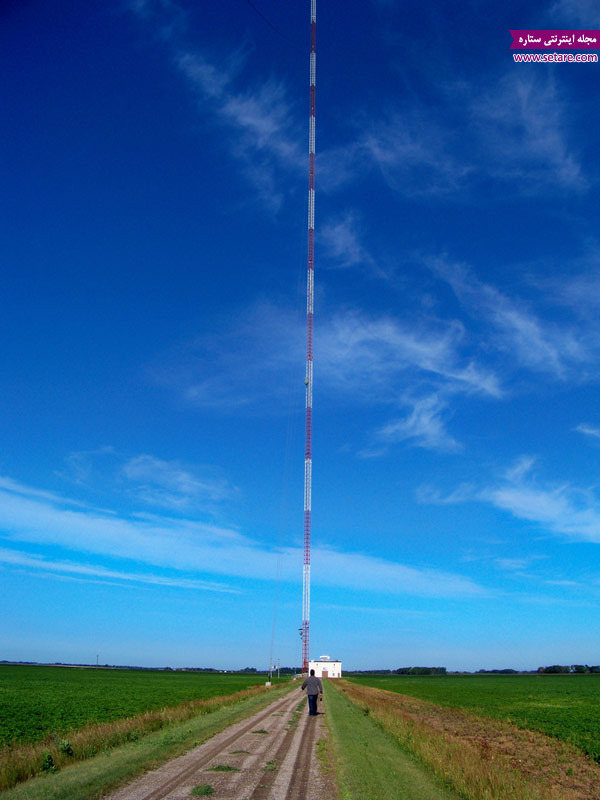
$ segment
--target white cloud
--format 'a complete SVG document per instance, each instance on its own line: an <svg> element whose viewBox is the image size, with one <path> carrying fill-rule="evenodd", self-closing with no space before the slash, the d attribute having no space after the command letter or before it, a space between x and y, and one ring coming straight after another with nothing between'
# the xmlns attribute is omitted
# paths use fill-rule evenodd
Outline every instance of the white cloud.
<svg viewBox="0 0 600 800"><path fill-rule="evenodd" d="M315 347L318 364L314 377L321 389L345 402L396 404L405 396L408 378L414 379L421 385L430 383L438 393L441 387L449 393L466 393L498 398L504 392L494 372L461 355L464 331L459 324L452 322L401 322L392 317L368 315L346 310L320 322ZM229 410L233 409L281 406L281 398L286 396L292 379L301 383L305 341L304 318L264 302L229 324L221 326L227 332L220 336L214 333L183 346L179 353L165 353L152 371L155 380L173 387L189 402L197 406ZM299 365L297 379L292 371L295 364Z"/></svg>
<svg viewBox="0 0 600 800"><path fill-rule="evenodd" d="M473 170L472 166L454 155L449 148L450 128L442 129L435 117L421 110L394 114L387 120L378 120L360 141L360 146L366 160L378 168L388 184L403 194L418 195L443 194L451 191L464 190L464 181Z"/></svg>
<svg viewBox="0 0 600 800"><path fill-rule="evenodd" d="M582 365L593 362L597 355L591 348L584 333L575 326L553 323L537 315L522 302L510 299L493 286L480 282L465 265L451 262L444 258L428 258L425 262L436 274L451 286L459 301L479 320L483 319L493 327L490 339L497 349L515 359L519 365L535 371L549 374L558 379L581 378L580 371Z"/></svg>
<svg viewBox="0 0 600 800"><path fill-rule="evenodd" d="M203 503L207 500L218 502L230 496L233 490L224 478L201 477L175 461L164 461L153 456L144 454L130 459L121 467L121 474L131 485L131 489L136 496L150 504L173 509L188 509Z"/></svg>
<svg viewBox="0 0 600 800"><path fill-rule="evenodd" d="M294 170L306 168L306 157L300 143L300 129L296 127L283 83L266 77L253 87L239 88L239 82L245 55L240 51L233 51L217 65L202 50L185 48L184 43L189 26L188 13L174 0L132 0L129 7L138 17L151 25L169 45L174 63L190 88L199 99L198 108L204 118L211 116L222 127L225 134L222 138L231 153L241 164L246 177L258 192L261 201L275 213L280 207L283 199L277 175L281 169Z"/></svg>
<svg viewBox="0 0 600 800"><path fill-rule="evenodd" d="M600 427L590 425L586 423L582 423L576 427L575 431L579 432L585 435L600 439Z"/></svg>
<svg viewBox="0 0 600 800"><path fill-rule="evenodd" d="M49 491L32 488L4 476L0 476L0 491L4 490L15 495L21 495L25 497L32 497L53 503L58 502L71 506L90 509L90 506L79 501L73 500Z"/></svg>
<svg viewBox="0 0 600 800"><path fill-rule="evenodd" d="M394 442L409 441L417 446L432 450L453 452L461 449L461 445L447 432L442 415L446 408L446 404L436 394L414 401L409 415L401 419L395 420L385 425L377 432L376 437L385 442Z"/></svg>
<svg viewBox="0 0 600 800"><path fill-rule="evenodd" d="M219 68L200 53L186 52L177 56L176 63L192 89L200 95L200 107L203 114L210 110L229 133L226 138L231 152L243 165L245 175L259 192L263 202L276 211L282 203L282 196L276 178L276 169L299 170L306 167L306 158L297 139L291 135L295 128L292 111L286 97L286 91L283 83L272 80L265 80L257 87L242 90L234 88L232 84L240 68L238 56L234 56L228 66Z"/></svg>
<svg viewBox="0 0 600 800"><path fill-rule="evenodd" d="M595 336L597 335L600 304L600 277L598 273L600 266L600 254L597 250L591 256L586 259L591 272L583 273L579 275L561 275L558 280L548 281L554 290L552 298L557 305L564 305L570 308L573 312L586 321L593 324Z"/></svg>
<svg viewBox="0 0 600 800"><path fill-rule="evenodd" d="M479 488L472 485L464 486L446 496L426 487L420 490L417 498L423 502L442 504L473 502L484 502L509 513L517 519L533 523L550 534L562 536L575 541L600 543L600 500L592 490L573 486L568 484L540 486L531 471L533 460L527 455L518 460L515 466L507 471L503 480L489 487Z"/></svg>
<svg viewBox="0 0 600 800"><path fill-rule="evenodd" d="M531 562L531 558L498 558L494 560L497 567L502 570L512 572L518 572L527 568Z"/></svg>
<svg viewBox="0 0 600 800"><path fill-rule="evenodd" d="M71 453L65 460L65 468L56 474L63 479L99 493L115 492L133 499L143 506L149 505L179 512L190 511L214 512L218 504L234 495L236 490L216 467L183 465L180 461L168 461L149 454L132 455L125 456L112 447L103 447L98 449ZM63 499L45 492L44 499L60 501ZM14 486L8 481L5 486L18 492L18 487ZM0 488L2 488L4 479L0 478Z"/></svg>
<svg viewBox="0 0 600 800"><path fill-rule="evenodd" d="M496 397L502 396L502 390L495 375L471 361L465 363L460 356L460 347L463 336L463 327L453 322L434 325L404 324L391 317L372 317L354 312L347 312L335 316L319 330L319 358L324 379L336 387L347 389L354 384L360 385L362 399L371 397L380 401L398 401L400 388L396 382L400 374L412 369L423 377L439 381L453 390L476 393Z"/></svg>
<svg viewBox="0 0 600 800"><path fill-rule="evenodd" d="M240 593L235 589L231 588L224 584L202 581L180 577L169 577L152 574L109 569L99 566L92 566L71 561L50 559L46 557L0 547L0 563L6 565L55 574L59 576L78 576L83 579L101 578L110 581L139 583L157 586L170 587L226 593Z"/></svg>
<svg viewBox="0 0 600 800"><path fill-rule="evenodd" d="M547 583L545 584L556 586L568 588L573 588L580 587L582 584L578 582L570 580L548 580L544 582Z"/></svg>
<svg viewBox="0 0 600 800"><path fill-rule="evenodd" d="M177 65L182 73L196 90L199 90L201 94L207 97L219 100L223 97L235 73L233 67L218 69L215 65L210 63L199 53L183 53L177 60Z"/></svg>
<svg viewBox="0 0 600 800"><path fill-rule="evenodd" d="M208 525L195 521L148 515L127 518L70 508L65 504L40 497L34 488L27 496L26 487L21 486L19 493L6 489L0 490L0 525L4 539L59 547L99 556L120 559L186 573L184 579L170 575L156 581L165 585L184 585L193 580L198 587L214 591L229 590L227 586L189 577L190 573L222 575L238 578L265 580L275 579L277 555L273 549L231 529ZM317 544L313 549L315 584L352 588L369 591L430 596L473 596L485 594L485 590L465 577L427 568L423 569L360 553L339 551ZM152 582L151 577L141 573L138 567L132 571L122 568L116 570L23 554L19 566L80 575L99 575L116 579ZM302 547L287 547L281 552L282 579L296 583L301 579ZM13 562L16 566L18 559L13 550Z"/></svg>
<svg viewBox="0 0 600 800"><path fill-rule="evenodd" d="M322 190L333 190L375 169L395 191L408 196L449 195L462 198L472 182L490 176L511 182L511 190L530 195L550 185L577 191L587 185L579 164L568 143L568 124L573 114L572 105L568 106L551 78L515 75L514 69L490 88L488 79L482 89L466 96L464 84L447 85L434 108L421 102L400 108L396 104L372 122L362 117L360 129L356 125L361 113L351 115L353 129L347 142L317 153L317 183ZM295 114L287 100L283 83L266 77L257 86L240 89L238 81L242 58L239 52L232 54L227 64L216 65L205 53L181 46L188 24L186 12L173 0L131 0L130 7L140 18L154 25L172 48L174 60L190 87L201 96L201 114L212 113L229 132L228 143L231 152L243 165L245 176L254 184L264 203L277 211L283 200L278 173L282 169L306 169L303 118ZM573 8L579 15L587 12L594 0L563 0L554 5Z"/></svg>
<svg viewBox="0 0 600 800"><path fill-rule="evenodd" d="M573 109L566 104L552 79L527 76L517 76L512 71L472 104L471 115L478 130L487 171L494 177L517 183L520 193L529 194L538 192L540 188L551 184L572 190L584 189L586 185L580 166L568 147L567 122L573 117Z"/></svg>
<svg viewBox="0 0 600 800"><path fill-rule="evenodd" d="M463 483L450 493L442 495L440 491L430 486L422 486L417 489L416 494L416 498L418 502L439 505L450 505L470 502L476 499L476 489L474 485L469 483Z"/></svg>
<svg viewBox="0 0 600 800"><path fill-rule="evenodd" d="M341 217L323 224L320 234L321 241L325 246L325 253L327 257L337 262L339 266L345 267L361 265L373 266L375 260L360 242L360 233L356 213L348 212Z"/></svg>
<svg viewBox="0 0 600 800"><path fill-rule="evenodd" d="M506 471L505 478L509 483L521 482L523 478L530 474L536 461L535 457L523 455Z"/></svg>
<svg viewBox="0 0 600 800"><path fill-rule="evenodd" d="M509 512L516 518L532 522L551 532L564 535L578 541L600 542L600 502L586 491L580 490L567 486L548 488L539 488L533 485L521 485L517 484L494 487L483 491L480 496L498 508Z"/></svg>
<svg viewBox="0 0 600 800"><path fill-rule="evenodd" d="M517 75L513 70L494 83L488 80L480 88L471 82L468 96L463 83L446 84L444 96L433 110L420 103L385 113L370 124L363 122L350 141L317 155L319 185L327 191L336 189L373 169L378 170L385 181L395 192L410 196L449 195L461 199L475 185L492 177L509 185L510 190L521 195L538 194L549 187L579 192L588 186L577 156L569 142L569 129L573 122L573 104L568 104L551 78Z"/></svg>
<svg viewBox="0 0 600 800"><path fill-rule="evenodd" d="M557 0L549 7L547 16L552 20L552 26L555 30L559 28L572 29L577 25L587 29L595 29L600 27L600 10L597 0Z"/></svg>
<svg viewBox="0 0 600 800"><path fill-rule="evenodd" d="M233 82L241 68L239 54L233 54L227 67L219 68L199 52L187 52L177 56L176 63L192 89L201 95L199 105L203 115L210 111L227 132L225 139L231 153L243 166L244 174L259 192L263 202L275 211L281 206L282 197L278 175L282 169L300 173L306 166L306 157L300 143L300 129L293 119L293 111L287 99L287 93L283 82L265 78L258 86L242 89L233 86Z"/></svg>
<svg viewBox="0 0 600 800"><path fill-rule="evenodd" d="M226 319L208 335L202 336L160 356L150 370L155 381L175 389L187 403L199 407L226 410L255 409L263 404L281 409L281 399L287 395L294 365L298 365L297 376L298 385L303 388L304 337L303 318L292 312L268 303L260 303L234 319Z"/></svg>
<svg viewBox="0 0 600 800"><path fill-rule="evenodd" d="M332 192L354 180L369 164L364 160L365 156L361 143L356 140L328 149L317 149L315 167L317 187L319 191Z"/></svg>
<svg viewBox="0 0 600 800"><path fill-rule="evenodd" d="M128 9L147 23L151 23L158 36L165 41L171 41L175 35L180 35L186 30L188 23L188 13L181 5L173 0L127 0Z"/></svg>

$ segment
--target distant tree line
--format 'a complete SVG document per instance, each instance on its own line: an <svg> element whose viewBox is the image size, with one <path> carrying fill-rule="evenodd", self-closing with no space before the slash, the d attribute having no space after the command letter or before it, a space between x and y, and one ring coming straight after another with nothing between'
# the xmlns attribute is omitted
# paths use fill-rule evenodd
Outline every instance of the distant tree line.
<svg viewBox="0 0 600 800"><path fill-rule="evenodd" d="M401 667L394 671L395 674L404 675L416 675L420 676L431 675L443 675L447 674L446 667Z"/></svg>
<svg viewBox="0 0 600 800"><path fill-rule="evenodd" d="M420 676L429 675L444 675L448 673L445 667L403 667L396 669L383 669L361 670L346 670L345 674L350 675L381 676L404 675L416 675Z"/></svg>
<svg viewBox="0 0 600 800"><path fill-rule="evenodd" d="M476 674L517 674L518 672L517 670L509 668L504 669L493 669L489 670L483 669L479 669Z"/></svg>
<svg viewBox="0 0 600 800"><path fill-rule="evenodd" d="M395 671L390 669L374 669L370 670L345 670L345 675L362 675L369 676L367 675L380 676L384 675L389 676L395 674Z"/></svg>
<svg viewBox="0 0 600 800"><path fill-rule="evenodd" d="M600 674L600 666L598 665L593 666L585 665L550 665L552 666L539 667L537 672L541 674L585 674L587 673Z"/></svg>

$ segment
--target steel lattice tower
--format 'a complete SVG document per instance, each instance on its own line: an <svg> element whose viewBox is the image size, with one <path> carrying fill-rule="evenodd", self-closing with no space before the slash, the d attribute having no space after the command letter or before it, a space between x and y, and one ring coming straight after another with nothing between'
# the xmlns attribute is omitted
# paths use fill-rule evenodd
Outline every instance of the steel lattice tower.
<svg viewBox="0 0 600 800"><path fill-rule="evenodd" d="M308 675L309 653L310 599L311 531L312 458L313 343L314 283L314 231L315 209L315 107L316 79L316 0L311 0L310 91L309 142L308 232L307 288L306 369L305 377L306 397L305 438L304 505L303 598L303 616L301 632L302 640L302 672Z"/></svg>

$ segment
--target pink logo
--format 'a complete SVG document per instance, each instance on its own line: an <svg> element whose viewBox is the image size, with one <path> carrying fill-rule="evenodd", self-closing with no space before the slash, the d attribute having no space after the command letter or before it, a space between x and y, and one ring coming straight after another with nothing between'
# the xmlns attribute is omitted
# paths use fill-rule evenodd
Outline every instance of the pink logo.
<svg viewBox="0 0 600 800"><path fill-rule="evenodd" d="M510 49L542 50L547 49L600 49L600 30L511 30L513 41Z"/></svg>

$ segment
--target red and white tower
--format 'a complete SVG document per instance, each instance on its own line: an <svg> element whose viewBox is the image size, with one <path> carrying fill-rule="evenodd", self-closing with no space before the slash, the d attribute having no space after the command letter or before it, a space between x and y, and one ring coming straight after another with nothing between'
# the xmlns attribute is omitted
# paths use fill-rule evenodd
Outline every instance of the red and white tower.
<svg viewBox="0 0 600 800"><path fill-rule="evenodd" d="M309 142L308 230L307 287L307 328L305 385L306 389L304 497L304 541L303 564L303 615L301 632L302 640L302 671L307 675L309 660L310 597L311 533L312 454L313 353L314 272L314 232L315 210L315 105L316 79L316 0L311 1L310 91Z"/></svg>

